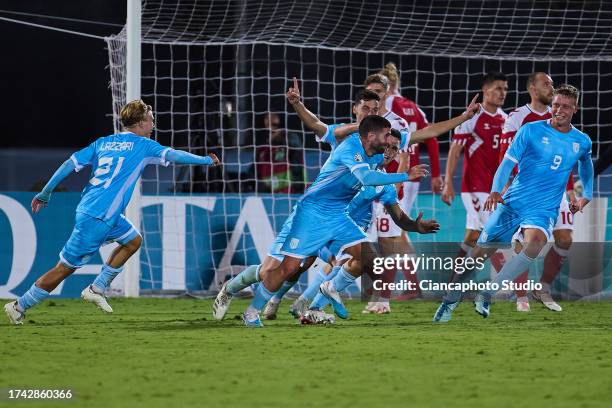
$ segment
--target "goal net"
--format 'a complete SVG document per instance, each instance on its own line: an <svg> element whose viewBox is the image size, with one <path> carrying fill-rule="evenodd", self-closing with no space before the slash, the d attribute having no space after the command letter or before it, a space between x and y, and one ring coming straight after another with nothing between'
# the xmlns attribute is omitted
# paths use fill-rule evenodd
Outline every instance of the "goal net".
<svg viewBox="0 0 612 408"><path fill-rule="evenodd" d="M605 2L509 1L430 1L426 2L380 1L362 3L345 0L288 2L279 0L146 0L142 9L142 98L153 106L156 114L155 139L165 145L197 154L217 153L224 166L210 169L192 166L149 167L142 178L142 218L141 291L156 290L198 291L217 288L219 283L249 264L260 263L295 202L329 155L329 147L316 142L314 134L305 129L284 97L293 76L298 78L305 105L327 124L351 121L352 98L368 74L377 72L388 62L394 62L400 70L401 94L417 102L432 123L460 114L479 88L481 74L495 69L509 76L509 91L504 107L507 112L528 102L525 80L532 71L548 71L556 83L568 82L582 90L581 107L573 123L592 137L595 157L611 142L612 42L609 26L612 19L612 5ZM462 241L465 219L459 198L450 208L432 193L429 181L424 180L414 209L440 221L443 229L439 234L421 239L455 242ZM107 39L115 124L121 107L125 102L126 36L124 31ZM612 193L611 179L606 173L596 180L597 210L577 226L585 240L605 240L611 236L605 197ZM439 136L441 165L444 170L450 135ZM428 154L422 153L422 162L428 163Z"/></svg>

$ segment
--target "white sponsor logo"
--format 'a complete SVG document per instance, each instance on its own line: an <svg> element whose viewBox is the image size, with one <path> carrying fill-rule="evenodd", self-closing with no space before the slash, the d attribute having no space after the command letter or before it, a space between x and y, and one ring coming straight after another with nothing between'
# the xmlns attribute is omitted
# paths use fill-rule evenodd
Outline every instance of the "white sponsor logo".
<svg viewBox="0 0 612 408"><path fill-rule="evenodd" d="M542 142L544 144L549 144L549 138L547 137L542 137L541 143Z"/></svg>
<svg viewBox="0 0 612 408"><path fill-rule="evenodd" d="M362 156L358 153L356 153L354 157L354 160L358 162L362 162L363 161Z"/></svg>

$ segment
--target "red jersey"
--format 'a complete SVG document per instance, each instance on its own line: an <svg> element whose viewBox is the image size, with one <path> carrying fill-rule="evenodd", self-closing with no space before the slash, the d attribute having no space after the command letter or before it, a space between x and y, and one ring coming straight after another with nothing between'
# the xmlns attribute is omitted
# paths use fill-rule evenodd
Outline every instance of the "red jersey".
<svg viewBox="0 0 612 408"><path fill-rule="evenodd" d="M499 157L500 164L506 152L513 140L517 132L520 128L524 124L536 121L545 120L552 118L549 106L544 112L537 112L526 103L509 114L504 124L500 142ZM574 184L573 177L570 173L566 190L573 190ZM516 165L513 174L518 171Z"/></svg>
<svg viewBox="0 0 612 408"><path fill-rule="evenodd" d="M288 153L288 147L284 145L271 145L269 146L262 146L257 148L257 176L260 182L263 182L268 188L270 192L285 193L290 193L290 182L291 176Z"/></svg>
<svg viewBox="0 0 612 408"><path fill-rule="evenodd" d="M464 154L462 184L462 192L477 192L490 193L493 179L499 163L499 144L502 130L507 114L498 108L496 112L492 114L483 109L470 119L457 127L452 138L452 142L464 145Z"/></svg>
<svg viewBox="0 0 612 408"><path fill-rule="evenodd" d="M397 171L399 167L399 162L396 160L392 160L390 163L385 166L385 169L387 173L397 173ZM399 183L402 184L397 193L398 195L398 199L402 201L403 195L403 183Z"/></svg>
<svg viewBox="0 0 612 408"><path fill-rule="evenodd" d="M429 125L425 114L418 106L415 102L397 93L388 97L385 103L387 110L392 111L404 119L408 124L408 129L412 132L425 128ZM425 142L430 159L431 173L432 177L440 177L439 151L439 146L436 138L432 138ZM419 164L419 144L412 144L410 147L410 168Z"/></svg>

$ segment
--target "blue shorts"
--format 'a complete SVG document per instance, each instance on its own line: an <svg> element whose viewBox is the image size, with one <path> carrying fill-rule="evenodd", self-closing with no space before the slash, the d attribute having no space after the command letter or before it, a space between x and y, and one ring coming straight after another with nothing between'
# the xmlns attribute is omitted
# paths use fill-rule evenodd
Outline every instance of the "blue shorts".
<svg viewBox="0 0 612 408"><path fill-rule="evenodd" d="M74 269L84 266L89 260L104 243L117 242L122 245L128 243L140 234L132 224L121 214L113 227L101 220L82 213L76 213L75 226L70 237L60 253L60 261L65 265Z"/></svg>
<svg viewBox="0 0 612 408"><path fill-rule="evenodd" d="M553 217L549 215L541 214L521 214L506 205L498 205L497 209L493 212L486 223L478 240L477 244L482 247L490 247L507 246L511 244L513 235L521 228L534 228L539 229L546 235L547 239L550 239L556 220L556 215Z"/></svg>
<svg viewBox="0 0 612 408"><path fill-rule="evenodd" d="M281 248L281 254L297 258L303 258L317 254L319 250L325 246L339 248L338 253L353 245L367 241L367 236L346 213L328 214L323 214L315 209L312 204L298 203L290 231Z"/></svg>
<svg viewBox="0 0 612 408"><path fill-rule="evenodd" d="M283 245L291 229L293 220L295 213L295 205L289 217L285 221L280 232L271 246L269 251L267 255L276 259L282 262L284 256L281 252L282 245Z"/></svg>

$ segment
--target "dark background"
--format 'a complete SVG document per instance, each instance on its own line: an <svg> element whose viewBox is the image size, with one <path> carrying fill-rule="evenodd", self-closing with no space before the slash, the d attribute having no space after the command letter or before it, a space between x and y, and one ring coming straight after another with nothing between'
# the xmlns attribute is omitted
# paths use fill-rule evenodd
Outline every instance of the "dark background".
<svg viewBox="0 0 612 408"><path fill-rule="evenodd" d="M0 20L0 38L2 53L0 72L2 96L0 100L2 116L0 128L0 147L79 147L85 145L98 136L112 132L112 101L109 87L108 54L104 40L79 36ZM126 17L126 0L81 1L77 0L50 1L46 0L3 0L0 4L0 10L5 10L96 21L124 25ZM10 14L0 12L0 16L102 36L109 35L121 31L119 27Z"/></svg>

